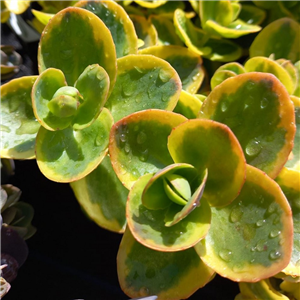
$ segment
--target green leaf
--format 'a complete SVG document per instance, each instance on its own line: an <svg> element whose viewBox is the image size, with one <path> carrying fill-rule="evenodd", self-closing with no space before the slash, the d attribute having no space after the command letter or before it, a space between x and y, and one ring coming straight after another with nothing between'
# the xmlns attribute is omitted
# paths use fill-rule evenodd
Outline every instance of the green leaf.
<svg viewBox="0 0 300 300"><path fill-rule="evenodd" d="M31 11L33 14L41 24L46 25L49 21L54 15L54 14L47 13L33 9Z"/></svg>
<svg viewBox="0 0 300 300"><path fill-rule="evenodd" d="M233 201L240 191L244 182L246 169L245 160L242 150L236 138L227 126L216 122L205 120L190 120L178 126L171 132L168 142L168 149L175 163L187 163L192 165L198 170L199 174L203 174L204 170L208 168L208 176L203 196L212 206L223 206Z"/></svg>
<svg viewBox="0 0 300 300"><path fill-rule="evenodd" d="M130 18L134 25L136 33L139 39L143 40L144 41L144 45L139 48L145 48L153 46L157 44L158 39L158 35L156 30L153 24L151 24L149 20L147 20L144 16L134 15L130 14Z"/></svg>
<svg viewBox="0 0 300 300"><path fill-rule="evenodd" d="M265 57L253 57L246 62L245 67L246 71L249 72L259 72L270 73L276 76L286 88L289 93L290 94L294 94L293 93L295 89L295 84L292 79L288 72L277 62Z"/></svg>
<svg viewBox="0 0 300 300"><path fill-rule="evenodd" d="M212 220L210 229L205 239L195 246L196 250L203 261L220 275L235 281L240 281L253 282L273 276L282 270L290 262L293 240L292 236L293 230L293 226L290 206L284 195L277 184L264 173L258 169L248 165L246 181L239 196L229 205L223 208L212 208Z"/></svg>
<svg viewBox="0 0 300 300"><path fill-rule="evenodd" d="M300 50L299 46L300 42L300 25L295 21L291 19L287 18L281 18L271 23L262 30L254 40L250 48L250 57L261 56L269 57L272 54L274 54L276 59L284 58L292 61L293 63L300 59Z"/></svg>
<svg viewBox="0 0 300 300"><path fill-rule="evenodd" d="M59 182L70 182L78 180L89 174L98 166L105 156L107 151L109 136L109 132L113 123L112 118L108 110L104 109L97 119L88 127L79 131L74 131L71 127L58 131L49 131L41 127L38 133L36 141L36 157L38 165L41 171L48 179Z"/></svg>
<svg viewBox="0 0 300 300"><path fill-rule="evenodd" d="M219 85L211 92L202 105L199 117L213 120L228 125L238 139L243 149L248 163L264 171L272 178L276 177L285 163L293 146L293 142L295 133L294 116L294 109L288 93L284 87L276 77L271 74L254 72L238 75L228 79Z"/></svg>
<svg viewBox="0 0 300 300"><path fill-rule="evenodd" d="M75 86L83 97L83 103L79 106L78 111L72 123L75 130L80 130L89 126L99 115L107 99L108 94L109 90L110 82L108 75L102 67L98 65L92 65L87 67L84 71L79 77L75 84Z"/></svg>
<svg viewBox="0 0 300 300"><path fill-rule="evenodd" d="M70 183L71 186L79 203L89 217L98 225L108 230L121 233L124 232L126 224L125 209L128 191L120 182L112 168L110 160L108 156L106 156L98 167L92 172L80 180Z"/></svg>
<svg viewBox="0 0 300 300"><path fill-rule="evenodd" d="M112 164L117 175L125 187L129 189L140 176L147 173L155 173L159 170L173 163L167 148L167 138L173 128L186 120L186 118L178 114L160 110L145 110L128 116L113 125L111 130L109 151L111 158Z"/></svg>
<svg viewBox="0 0 300 300"><path fill-rule="evenodd" d="M141 110L157 108L158 109L173 110L178 100L181 90L181 84L179 76L169 63L159 58L149 55L130 55L118 59L118 74L116 83L112 93L107 101L105 106L109 109L113 116L115 121L117 121L130 114Z"/></svg>
<svg viewBox="0 0 300 300"><path fill-rule="evenodd" d="M162 46L156 46L147 48L138 52L141 54L150 54L158 57L167 61L175 69L179 76L181 80L182 84L182 88L188 92L193 94L197 92L204 78L204 70L202 66L202 60L200 55L184 47L171 45L164 45Z"/></svg>
<svg viewBox="0 0 300 300"><path fill-rule="evenodd" d="M266 16L266 12L262 9L259 8L252 5L242 4L241 7L241 11L239 15L239 18L245 22L249 24L252 24L259 25L262 23Z"/></svg>
<svg viewBox="0 0 300 300"><path fill-rule="evenodd" d="M277 182L281 188L287 199L291 207L292 210L293 226L294 224L293 242L292 256L289 264L281 271L287 275L296 276L300 276L300 271L299 267L300 261L300 172L295 170L290 170L285 167L276 179Z"/></svg>
<svg viewBox="0 0 300 300"><path fill-rule="evenodd" d="M167 209L153 210L147 209L142 203L142 197L143 191L153 174L146 174L138 179L130 191L127 202L126 211L128 226L134 237L141 243L149 248L165 252L171 252L184 250L193 246L206 235L210 225L210 208L207 202L203 199L201 199L201 205L196 207L181 220L175 224L169 227L165 226L165 216L167 212Z"/></svg>
<svg viewBox="0 0 300 300"><path fill-rule="evenodd" d="M173 23L169 18L160 16L152 15L149 18L149 22L151 22L154 26L158 34L158 45L179 45L179 46L183 45L182 41L181 40L176 33L175 28Z"/></svg>
<svg viewBox="0 0 300 300"><path fill-rule="evenodd" d="M118 275L122 290L131 298L139 297L143 297L151 295L157 295L161 300L180 299L185 299L192 295L196 290L202 287L210 281L214 277L214 272L203 263L193 248L183 251L167 253L152 250L138 243L132 236L129 230L127 229L122 239L118 253L117 260Z"/></svg>
<svg viewBox="0 0 300 300"><path fill-rule="evenodd" d="M104 68L110 77L110 93L112 90L116 77L116 55L114 43L110 31L100 19L92 13L84 9L73 7L69 7L56 14L49 22L45 28L40 41L38 55L38 64L40 73L49 68L56 68L61 70L65 74L68 85L73 86L77 79L87 66L94 64L98 64Z"/></svg>
<svg viewBox="0 0 300 300"><path fill-rule="evenodd" d="M118 58L129 54L137 54L137 38L133 24L126 12L120 5L113 1L107 0L103 0L101 1L80 1L74 6L86 9L98 16L102 20L109 30L112 36L116 49L116 53Z"/></svg>
<svg viewBox="0 0 300 300"><path fill-rule="evenodd" d="M196 119L201 108L202 104L201 100L195 95L190 94L182 89L181 94L179 100L174 110L174 112L181 114L187 118L190 119Z"/></svg>
<svg viewBox="0 0 300 300"><path fill-rule="evenodd" d="M0 125L1 133L1 158L26 159L31 159L35 157L34 146L35 148L35 138L40 126L35 117L33 112L31 100L31 90L33 85L37 78L37 76L25 76L25 77L14 79L7 83L1 86L1 127Z"/></svg>
<svg viewBox="0 0 300 300"><path fill-rule="evenodd" d="M155 8L163 5L168 2L165 0L137 0L133 1L135 2L139 5L146 8Z"/></svg>

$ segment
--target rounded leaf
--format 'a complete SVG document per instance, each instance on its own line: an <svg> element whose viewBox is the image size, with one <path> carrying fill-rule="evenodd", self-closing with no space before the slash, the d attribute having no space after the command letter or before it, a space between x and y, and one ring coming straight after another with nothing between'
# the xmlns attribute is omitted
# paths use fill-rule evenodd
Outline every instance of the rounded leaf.
<svg viewBox="0 0 300 300"><path fill-rule="evenodd" d="M147 174L139 178L130 191L126 207L126 215L129 229L137 241L149 248L165 252L171 252L184 250L193 246L206 235L210 225L210 219L211 215L210 211L210 207L204 199L201 199L201 205L195 208L186 216L183 219L169 227L165 225L165 217L168 209L151 210L146 208L142 203L142 195L146 186L153 175L151 174Z"/></svg>
<svg viewBox="0 0 300 300"><path fill-rule="evenodd" d="M141 54L151 54L158 57L163 59L170 63L172 67L176 70L181 80L182 84L182 88L186 91L193 94L197 92L204 78L204 71L202 67L202 60L200 55L184 47L171 45L164 45L160 46L155 46L144 49L138 52Z"/></svg>
<svg viewBox="0 0 300 300"><path fill-rule="evenodd" d="M109 109L113 116L115 121L118 121L122 118L132 113L142 110L157 108L155 109L173 110L177 103L181 90L181 82L179 76L169 63L161 59L151 55L130 55L118 59L118 72L116 84L105 106Z"/></svg>
<svg viewBox="0 0 300 300"><path fill-rule="evenodd" d="M246 166L243 152L236 138L230 129L225 125L209 120L189 120L175 128L171 133L168 140L168 149L175 163L187 163L192 165L202 174L207 167L208 171L208 176L203 196L212 206L222 206L232 202L239 193L245 180Z"/></svg>
<svg viewBox="0 0 300 300"><path fill-rule="evenodd" d="M38 55L38 64L40 73L49 68L56 68L61 70L65 74L68 85L73 86L77 79L87 66L94 64L98 64L104 68L108 74L110 79L110 91L111 93L116 77L116 53L114 43L110 31L100 19L92 13L84 9L73 7L69 7L60 11L49 21L42 34L39 46Z"/></svg>
<svg viewBox="0 0 300 300"><path fill-rule="evenodd" d="M70 182L78 180L89 174L98 166L105 156L107 152L109 137L109 132L113 123L112 117L108 111L104 109L97 119L88 127L79 131L74 131L71 127L58 131L49 131L41 127L38 133L36 141L36 157L38 165L41 171L48 179L59 182Z"/></svg>
<svg viewBox="0 0 300 300"><path fill-rule="evenodd" d="M160 110L146 110L129 115L116 123L111 129L109 151L113 167L117 175L123 184L129 189L140 176L146 173L155 173L159 170L173 163L172 159L167 148L167 138L173 128L186 120L186 118L178 114Z"/></svg>
<svg viewBox="0 0 300 300"><path fill-rule="evenodd" d="M288 93L284 87L273 74L253 72L239 75L228 79L219 85L211 92L202 105L199 117L210 119L220 122L229 126L239 141L243 149L248 163L264 171L272 178L276 177L282 168L288 158L289 154L292 149L295 132L294 117L294 109Z"/></svg>
<svg viewBox="0 0 300 300"><path fill-rule="evenodd" d="M35 117L32 109L31 94L32 87L38 76L26 76L21 78L15 79L1 86L1 150L0 149L1 158L24 159L31 159L35 157L34 146L35 148L35 139L40 126Z"/></svg>
<svg viewBox="0 0 300 300"><path fill-rule="evenodd" d="M89 1L83 0L75 4L76 7L80 7L88 10L98 16L102 20L109 30L112 36L116 49L116 53L118 58L129 54L133 54L137 53L137 36L132 22L125 11L122 6L113 1L108 0L94 1Z"/></svg>
<svg viewBox="0 0 300 300"><path fill-rule="evenodd" d="M210 229L205 239L195 246L196 250L205 263L222 276L237 281L255 282L273 276L282 270L290 262L293 239L293 232L292 213L288 202L278 185L264 173L248 164L246 181L239 196L229 205L223 208L212 208L212 220Z"/></svg>
<svg viewBox="0 0 300 300"><path fill-rule="evenodd" d="M128 191L120 182L112 168L109 156L106 156L98 167L92 172L83 178L70 184L79 203L89 217L98 225L108 230L121 233L124 232L126 224L125 209Z"/></svg>
<svg viewBox="0 0 300 300"><path fill-rule="evenodd" d="M300 59L300 50L299 46L300 42L300 26L297 22L292 19L288 18L281 18L271 23L264 28L257 36L254 40L249 49L250 53L250 57L261 56L269 57L273 53L276 59L284 58L292 61L293 63Z"/></svg>
<svg viewBox="0 0 300 300"><path fill-rule="evenodd" d="M162 300L174 300L185 299L192 295L196 290L202 287L210 281L214 275L213 271L203 263L193 248L184 251L168 253L156 251L148 248L138 243L132 236L129 230L127 229L122 239L117 257L117 266L119 282L123 291L131 298L140 297L144 297L152 295L156 295Z"/></svg>

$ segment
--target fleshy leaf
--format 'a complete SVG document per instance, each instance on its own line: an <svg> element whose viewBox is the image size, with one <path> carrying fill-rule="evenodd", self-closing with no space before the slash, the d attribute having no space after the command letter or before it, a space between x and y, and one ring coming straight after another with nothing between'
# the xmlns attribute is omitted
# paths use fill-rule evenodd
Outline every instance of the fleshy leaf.
<svg viewBox="0 0 300 300"><path fill-rule="evenodd" d="M253 57L246 62L245 67L245 68L247 72L259 72L270 73L276 76L281 82L285 87L289 93L289 95L293 93L295 89L295 85L291 77L287 71L278 63L268 58L264 57Z"/></svg>
<svg viewBox="0 0 300 300"><path fill-rule="evenodd" d="M226 62L235 60L239 58L242 54L241 48L236 44L228 40L217 38L210 37L209 34L199 28L195 27L191 21L187 18L182 10L177 9L174 14L174 22L177 32L177 33L184 42L188 48L202 56L207 58L213 61L217 61Z"/></svg>
<svg viewBox="0 0 300 300"><path fill-rule="evenodd" d="M293 240L293 247L291 260L287 267L281 271L287 275L296 276L300 276L300 267L299 269L300 261L300 172L295 170L288 170L285 167L276 179L277 182L281 188L288 200L292 210L293 223L294 227Z"/></svg>
<svg viewBox="0 0 300 300"><path fill-rule="evenodd" d="M64 75L59 69L49 68L40 74L32 88L32 100L33 110L36 117L40 124L45 128L52 131L66 128L72 123L73 116L62 118L53 114L49 109L48 104L52 99L57 90L62 87L67 86L66 81Z"/></svg>
<svg viewBox="0 0 300 300"><path fill-rule="evenodd" d="M282 66L287 72L290 76L293 83L294 89L293 94L294 94L300 81L299 74L299 73L296 66L292 64L292 62L288 60L284 59L279 59L275 61Z"/></svg>
<svg viewBox="0 0 300 300"><path fill-rule="evenodd" d="M117 80L114 89L105 106L111 111L115 121L118 121L122 118L130 114L141 110L157 108L158 109L173 110L178 100L181 90L181 84L179 76L169 63L159 58L149 55L130 55L118 59L118 71Z"/></svg>
<svg viewBox="0 0 300 300"><path fill-rule="evenodd" d="M128 226L135 239L149 248L165 252L171 252L184 250L193 246L206 235L210 225L210 208L206 200L201 199L201 205L195 208L179 222L170 227L165 226L165 221L166 209L154 210L147 209L142 203L142 195L145 187L153 175L151 174L146 174L138 179L130 191L127 202L126 211Z"/></svg>
<svg viewBox="0 0 300 300"><path fill-rule="evenodd" d="M38 57L39 71L40 73L49 68L56 68L61 70L65 75L68 85L73 86L75 82L87 66L94 64L98 64L104 68L110 77L110 93L114 85L116 77L116 55L114 43L110 31L100 19L92 13L84 9L73 7L68 7L55 15L49 22L45 28L42 35L39 46Z"/></svg>
<svg viewBox="0 0 300 300"><path fill-rule="evenodd" d="M79 106L78 111L72 123L75 130L79 130L88 127L99 115L107 99L109 88L110 83L108 75L102 67L98 65L93 65L87 67L84 71L79 77L75 84L75 86L78 90L83 98L83 103Z"/></svg>
<svg viewBox="0 0 300 300"><path fill-rule="evenodd" d="M158 44L161 45L179 45L179 46L183 45L182 41L181 40L176 33L175 28L173 23L169 18L160 16L152 15L149 18L149 22L151 22L154 26L158 34Z"/></svg>
<svg viewBox="0 0 300 300"><path fill-rule="evenodd" d="M170 63L172 67L176 70L181 80L183 89L190 93L196 93L200 86L203 80L204 76L204 71L202 67L202 60L200 55L184 47L178 46L168 45L170 46L165 45L163 46L156 46L147 48L138 52L141 54L151 54L158 57L163 59Z"/></svg>
<svg viewBox="0 0 300 300"><path fill-rule="evenodd" d="M186 118L178 114L160 110L146 110L129 115L116 123L111 129L109 150L113 167L117 175L123 184L129 189L140 176L146 173L155 173L159 170L173 163L167 148L167 138L173 128L186 120Z"/></svg>
<svg viewBox="0 0 300 300"><path fill-rule="evenodd" d="M248 164L246 181L239 196L229 205L223 208L212 208L212 220L210 229L204 240L195 246L196 250L205 263L222 276L237 281L255 282L273 276L282 270L287 265L290 260L293 240L292 236L293 230L292 215L290 207L287 200L277 184L264 173Z"/></svg>
<svg viewBox="0 0 300 300"><path fill-rule="evenodd" d="M285 165L287 168L296 170L300 171L300 98L293 96L290 97L294 105L295 116L296 132L294 140L294 145L292 150Z"/></svg>
<svg viewBox="0 0 300 300"><path fill-rule="evenodd" d="M126 224L125 209L128 191L120 182L112 168L110 160L108 156L106 156L98 167L91 173L80 180L73 182L70 184L80 205L91 219L100 226L106 229L116 232L124 232Z"/></svg>
<svg viewBox="0 0 300 300"><path fill-rule="evenodd" d="M298 75L297 85L296 86L296 90L294 91L294 95L298 97L300 97L300 60L298 61L293 65L296 67Z"/></svg>
<svg viewBox="0 0 300 300"><path fill-rule="evenodd" d="M137 54L137 38L133 24L126 12L120 5L113 1L108 0L94 1L88 1L84 0L79 2L74 6L83 8L88 10L98 16L104 23L110 31L113 38L116 49L116 53L118 58L129 54Z"/></svg>
<svg viewBox="0 0 300 300"><path fill-rule="evenodd" d="M192 165L186 164L172 164L163 169L155 174L150 180L146 186L143 192L142 198L142 202L145 207L152 210L163 209L168 208L172 202L166 197L166 193L164 190L164 183L166 175L171 175L176 174L184 178L191 183L196 179L197 175L197 171ZM184 204L186 204L186 200Z"/></svg>
<svg viewBox="0 0 300 300"><path fill-rule="evenodd" d="M34 150L35 144L35 139L40 126L33 113L31 99L31 90L33 85L37 78L37 76L28 76L16 79L15 79L1 86L1 127L0 125L1 133L1 158L24 159L32 159L36 156Z"/></svg>
<svg viewBox="0 0 300 300"><path fill-rule="evenodd" d="M240 19L249 24L252 24L259 25L262 23L266 16L266 12L262 9L259 8L252 5L242 4L241 9L239 16Z"/></svg>
<svg viewBox="0 0 300 300"><path fill-rule="evenodd" d="M130 19L131 19L134 25L136 33L139 38L140 39L144 41L144 45L139 48L145 48L153 46L157 44L158 38L157 32L155 28L144 16L134 15L130 15Z"/></svg>
<svg viewBox="0 0 300 300"><path fill-rule="evenodd" d="M184 116L189 119L193 119L197 118L198 112L200 111L202 104L202 102L194 95L189 94L189 93L182 90L179 100L174 110L174 112L182 114Z"/></svg>
<svg viewBox="0 0 300 300"><path fill-rule="evenodd" d="M261 56L269 57L272 54L274 54L276 59L284 58L292 61L293 63L300 59L300 50L299 46L300 42L300 26L297 22L292 19L286 18L281 18L271 23L262 30L254 40L250 48L250 57Z"/></svg>
<svg viewBox="0 0 300 300"><path fill-rule="evenodd" d="M178 126L171 132L168 142L168 149L175 163L187 163L192 165L202 174L207 167L208 171L208 176L203 196L212 206L223 206L233 201L241 189L245 179L246 166L244 156L241 148L236 138L228 127L222 124L216 122L205 120L190 120Z"/></svg>
<svg viewBox="0 0 300 300"><path fill-rule="evenodd" d="M78 180L89 174L98 166L105 156L107 152L109 137L109 132L113 123L112 117L108 111L104 108L98 118L88 127L79 131L74 131L71 127L58 131L49 131L41 127L38 133L36 141L36 157L38 165L41 171L48 179L59 182L70 182Z"/></svg>
<svg viewBox="0 0 300 300"><path fill-rule="evenodd" d="M136 241L127 228L121 242L117 257L117 265L119 281L122 289L129 297L145 297L151 295L157 295L161 300L180 299L185 299L192 295L196 290L202 287L211 280L214 275L213 271L203 263L193 248L184 251L167 253L153 250L143 246Z"/></svg>
<svg viewBox="0 0 300 300"><path fill-rule="evenodd" d="M48 25L47 24L49 21L54 15L54 14L47 13L33 9L31 10L33 14L40 23L44 25Z"/></svg>
<svg viewBox="0 0 300 300"><path fill-rule="evenodd" d="M199 117L211 119L220 122L229 126L239 141L244 151L248 163L264 171L272 178L276 177L285 163L293 146L293 142L295 133L294 116L294 108L287 91L277 78L271 74L254 72L238 75L228 79L219 85L211 92L202 105Z"/></svg>
<svg viewBox="0 0 300 300"><path fill-rule="evenodd" d="M235 299L236 300L261 299L266 299L283 300L287 300L291 299L282 294L273 287L269 279L265 279L258 282L253 283L247 282L243 282L239 283L239 287L241 292Z"/></svg>

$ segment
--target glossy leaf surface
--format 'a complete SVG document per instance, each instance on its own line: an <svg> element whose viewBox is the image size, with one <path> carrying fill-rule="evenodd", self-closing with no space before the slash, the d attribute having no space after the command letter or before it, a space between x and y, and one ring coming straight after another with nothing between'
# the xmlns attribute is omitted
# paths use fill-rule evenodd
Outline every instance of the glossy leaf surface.
<svg viewBox="0 0 300 300"><path fill-rule="evenodd" d="M132 22L125 11L120 5L113 1L104 0L100 1L85 1L80 1L74 6L86 9L98 16L104 23L109 30L112 36L116 49L116 53L118 58L129 54L137 54L137 38L134 27Z"/></svg>
<svg viewBox="0 0 300 300"><path fill-rule="evenodd" d="M1 153L1 158L26 159L31 159L35 157L34 146L35 148L35 138L40 126L33 113L31 99L31 90L34 83L38 76L29 76L12 80L9 82L1 86Z"/></svg>
<svg viewBox="0 0 300 300"><path fill-rule="evenodd" d="M165 4L166 3L168 2L165 0L149 0L151 1L147 0L135 0L136 3L141 6L147 8L155 8Z"/></svg>
<svg viewBox="0 0 300 300"><path fill-rule="evenodd" d="M109 150L113 167L117 175L123 184L129 189L140 176L146 173L155 173L159 170L173 163L172 159L167 148L167 138L173 128L186 120L186 118L178 114L159 110L147 110L132 114L115 123L111 130Z"/></svg>
<svg viewBox="0 0 300 300"><path fill-rule="evenodd" d="M157 108L155 109L173 110L178 100L181 90L181 84L179 76L169 63L159 58L149 55L130 55L118 59L118 73L116 83L112 93L107 101L105 106L109 109L113 116L115 121L118 121L122 118L132 113L142 110Z"/></svg>
<svg viewBox="0 0 300 300"><path fill-rule="evenodd" d="M266 172L270 177L274 178L278 174L285 163L293 146L293 141L295 133L294 116L294 109L288 93L284 87L275 76L265 73L258 73L254 72L239 75L226 80L215 88L206 99L202 105L199 117L211 119L220 122L229 126L239 141L243 149L248 163Z"/></svg>
<svg viewBox="0 0 300 300"><path fill-rule="evenodd" d="M228 127L219 123L207 120L190 120L178 126L171 132L168 141L168 149L175 163L187 163L192 165L202 174L207 167L208 171L208 176L203 196L212 206L221 206L226 205L232 201L238 194L244 182L246 169L245 160L242 150L236 138Z"/></svg>
<svg viewBox="0 0 300 300"><path fill-rule="evenodd" d="M118 277L121 287L126 294L131 297L144 297L152 295L156 295L163 300L168 300L185 299L192 295L198 288L202 287L209 282L214 274L212 270L203 263L193 248L184 251L168 253L155 251L140 244L133 238L129 230L127 228L121 242L117 258Z"/></svg>
<svg viewBox="0 0 300 300"><path fill-rule="evenodd" d="M105 108L92 125L80 131L74 131L71 127L58 131L49 131L41 127L37 135L36 148L36 156L38 165L42 173L51 180L59 182L70 182L78 180L87 175L95 169L103 159L107 152L109 138L109 134L113 121L109 112Z"/></svg>
<svg viewBox="0 0 300 300"><path fill-rule="evenodd" d="M210 208L207 202L203 199L201 199L201 205L197 207L179 222L170 227L165 226L166 209L154 210L147 209L142 203L142 193L153 174L147 174L139 178L130 191L127 202L126 211L128 226L131 232L137 241L150 248L153 249L165 252L171 252L184 250L193 246L206 235L210 225Z"/></svg>
<svg viewBox="0 0 300 300"><path fill-rule="evenodd" d="M288 18L283 18L275 21L271 23L262 30L255 39L252 44L250 48L250 57L258 56L262 56L269 57L269 55L274 54L276 59L284 58L292 61L293 63L300 59L300 51L299 47L300 41L300 26L297 22L292 19Z"/></svg>
<svg viewBox="0 0 300 300"><path fill-rule="evenodd" d="M45 28L42 35L39 47L38 55L39 71L40 73L48 68L56 68L61 70L65 74L68 85L73 86L76 80L88 65L98 64L104 68L110 77L110 91L112 90L116 76L116 55L114 43L110 31L100 19L92 13L84 9L72 7L69 7L56 14L49 22Z"/></svg>
<svg viewBox="0 0 300 300"><path fill-rule="evenodd" d="M202 61L201 56L186 48L179 46L166 45L162 46L156 46L147 48L138 52L141 54L150 54L158 57L165 60L170 63L172 67L176 70L181 80L182 84L182 88L186 91L190 93L196 93L200 86L203 80L204 76L204 71L202 65Z"/></svg>
<svg viewBox="0 0 300 300"><path fill-rule="evenodd" d="M289 93L290 94L294 93L295 88L295 84L289 74L281 65L274 61L265 57L253 57L246 62L245 67L246 71L249 72L259 72L270 73L276 76L281 82L285 87Z"/></svg>
<svg viewBox="0 0 300 300"><path fill-rule="evenodd" d="M106 156L98 167L92 172L80 180L71 183L71 186L79 203L87 214L95 223L104 228L116 232L124 232L126 224L125 209L128 191L120 182L112 168L110 160L108 156Z"/></svg>
<svg viewBox="0 0 300 300"><path fill-rule="evenodd" d="M289 263L291 256L293 227L291 210L288 202L277 184L264 173L258 169L248 165L246 181L239 196L229 205L223 208L212 208L212 218L211 227L205 239L196 245L196 249L203 261L221 275L235 281L256 282L274 275L282 270Z"/></svg>
<svg viewBox="0 0 300 300"><path fill-rule="evenodd" d="M241 5L241 10L239 16L240 19L249 24L252 24L259 25L262 23L266 16L266 12L258 7L250 5L244 4Z"/></svg>

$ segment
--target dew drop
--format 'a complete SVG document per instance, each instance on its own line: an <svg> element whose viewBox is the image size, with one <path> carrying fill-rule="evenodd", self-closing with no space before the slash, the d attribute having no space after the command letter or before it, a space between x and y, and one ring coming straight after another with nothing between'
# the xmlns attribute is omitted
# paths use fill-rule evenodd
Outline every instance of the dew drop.
<svg viewBox="0 0 300 300"><path fill-rule="evenodd" d="M132 175L135 177L139 177L140 175L139 171L137 169L133 169L132 171Z"/></svg>
<svg viewBox="0 0 300 300"><path fill-rule="evenodd" d="M246 86L247 90L249 90L249 91L253 89L255 85L255 83L253 81L249 81Z"/></svg>
<svg viewBox="0 0 300 300"><path fill-rule="evenodd" d="M143 162L146 162L147 161L149 156L149 152L147 148L145 151L143 151L139 157L139 160Z"/></svg>
<svg viewBox="0 0 300 300"><path fill-rule="evenodd" d="M260 221L259 219L256 223L256 226L259 227L263 226L266 222L266 220L262 219Z"/></svg>
<svg viewBox="0 0 300 300"><path fill-rule="evenodd" d="M129 154L130 150L130 146L129 143L126 143L124 147L124 150L126 154Z"/></svg>
<svg viewBox="0 0 300 300"><path fill-rule="evenodd" d="M221 111L224 112L228 109L228 102L227 101L223 101L221 104Z"/></svg>
<svg viewBox="0 0 300 300"><path fill-rule="evenodd" d="M275 212L277 209L277 204L274 202L270 204L268 208L267 212L271 214Z"/></svg>
<svg viewBox="0 0 300 300"><path fill-rule="evenodd" d="M279 259L281 256L281 252L279 251L274 250L270 252L269 257L270 259L275 260Z"/></svg>
<svg viewBox="0 0 300 300"><path fill-rule="evenodd" d="M250 140L246 146L245 150L247 155L251 156L255 156L259 154L261 150L261 148L260 141L259 141L255 138L251 140Z"/></svg>
<svg viewBox="0 0 300 300"><path fill-rule="evenodd" d="M125 133L121 133L120 136L121 143L122 142L126 142L126 140L127 138Z"/></svg>
<svg viewBox="0 0 300 300"><path fill-rule="evenodd" d="M242 217L243 213L243 211L241 207L236 206L232 208L230 215L230 221L234 223L239 221Z"/></svg>
<svg viewBox="0 0 300 300"><path fill-rule="evenodd" d="M263 240L259 240L256 246L257 251L260 252L265 251L267 250L267 246L265 241Z"/></svg>
<svg viewBox="0 0 300 300"><path fill-rule="evenodd" d="M251 249L251 252L255 252L257 250L256 246L252 246L254 247L251 247L250 251Z"/></svg>
<svg viewBox="0 0 300 300"><path fill-rule="evenodd" d="M263 109L267 107L268 105L268 99L264 97L261 101L260 105L261 109Z"/></svg>
<svg viewBox="0 0 300 300"><path fill-rule="evenodd" d="M277 230L272 230L270 233L270 237L273 238L274 238L280 235L281 233L281 231Z"/></svg>
<svg viewBox="0 0 300 300"><path fill-rule="evenodd" d="M171 76L172 76L172 75L171 71L161 68L159 72L159 77L161 81L165 83L169 81Z"/></svg>
<svg viewBox="0 0 300 300"><path fill-rule="evenodd" d="M225 261L228 262L230 261L232 256L232 252L230 250L226 249L222 250L219 253L220 258Z"/></svg>
<svg viewBox="0 0 300 300"><path fill-rule="evenodd" d="M142 144L146 142L147 138L146 134L142 131L138 133L137 138L137 142L138 144Z"/></svg>

